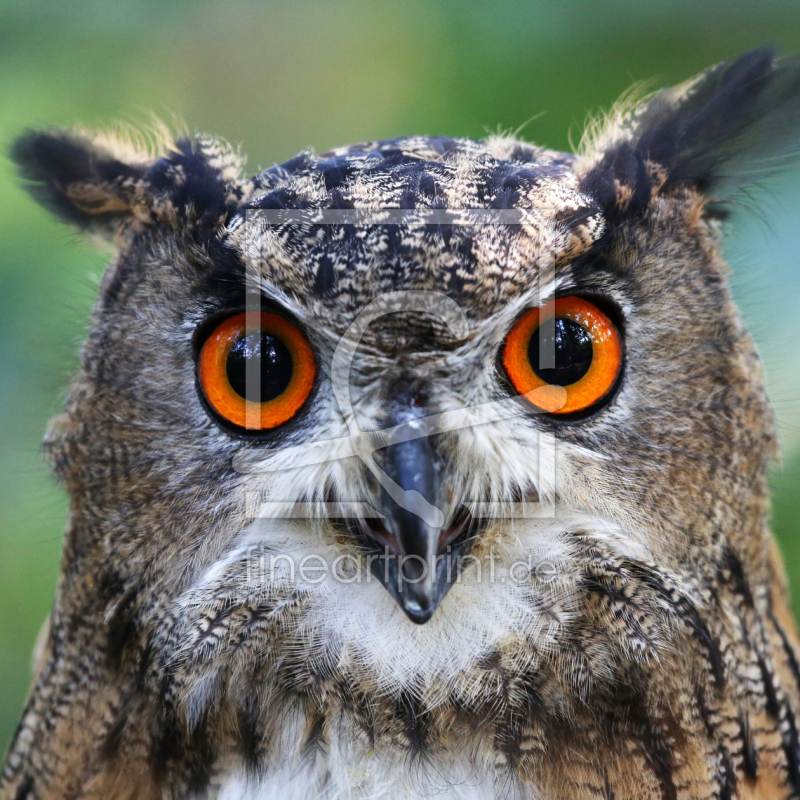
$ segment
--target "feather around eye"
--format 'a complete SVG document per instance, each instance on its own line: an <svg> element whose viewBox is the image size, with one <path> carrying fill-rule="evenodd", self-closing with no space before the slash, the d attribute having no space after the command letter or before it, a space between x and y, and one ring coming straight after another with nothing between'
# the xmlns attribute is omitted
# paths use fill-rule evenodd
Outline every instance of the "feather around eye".
<svg viewBox="0 0 800 800"><path fill-rule="evenodd" d="M553 327L545 326L547 307L529 309L515 325L507 337L503 352L503 365L514 388L522 395L537 390L537 405L547 412L562 415L582 411L596 404L609 394L616 383L622 367L622 348L619 332L611 320L595 305L580 297L568 297L555 300ZM554 353L554 366L543 367L540 363L540 351L551 347ZM555 390L551 393L546 391L549 386Z"/></svg>
<svg viewBox="0 0 800 800"><path fill-rule="evenodd" d="M276 428L291 419L303 405L311 392L316 372L316 363L309 342L298 328L279 315L262 312L257 329L247 328L247 314L241 313L227 319L214 330L201 349L198 367L199 382L205 397L212 409L226 421L238 427L256 431Z"/></svg>

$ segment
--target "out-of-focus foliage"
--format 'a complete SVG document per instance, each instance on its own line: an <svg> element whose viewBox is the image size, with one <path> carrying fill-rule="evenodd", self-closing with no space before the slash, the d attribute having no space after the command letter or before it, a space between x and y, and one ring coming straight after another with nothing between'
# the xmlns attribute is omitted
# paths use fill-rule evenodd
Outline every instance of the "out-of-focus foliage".
<svg viewBox="0 0 800 800"><path fill-rule="evenodd" d="M151 114L244 143L253 170L286 159L307 146L322 150L353 141L417 133L480 137L490 130L523 128L524 137L560 149L569 149L568 131L577 139L588 112L608 107L633 82L655 78L654 86L681 81L712 63L763 43L800 50L800 15L793 0L760 3L731 0L530 2L526 0L498 3L459 0L238 2L127 0L74 0L68 3L8 0L0 5L0 141L3 147L25 127L82 124L92 128L120 121L148 124ZM48 417L59 408L106 256L48 217L18 187L9 163L0 162L0 750L11 736L27 689L29 652L53 599L67 503L41 463L38 447ZM760 193L761 218L744 205L731 222L727 249L733 269L736 293L763 354L785 444L785 466L775 479L775 525L800 599L800 302L800 172Z"/></svg>

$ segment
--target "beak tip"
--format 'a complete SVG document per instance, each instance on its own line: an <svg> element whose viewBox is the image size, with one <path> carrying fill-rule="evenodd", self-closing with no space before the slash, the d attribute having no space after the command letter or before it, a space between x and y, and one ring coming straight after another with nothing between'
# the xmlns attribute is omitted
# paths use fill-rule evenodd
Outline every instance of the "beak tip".
<svg viewBox="0 0 800 800"><path fill-rule="evenodd" d="M401 604L402 609L411 622L420 625L424 624L430 620L434 613L437 606L433 603L426 607L421 606L417 601L409 599Z"/></svg>

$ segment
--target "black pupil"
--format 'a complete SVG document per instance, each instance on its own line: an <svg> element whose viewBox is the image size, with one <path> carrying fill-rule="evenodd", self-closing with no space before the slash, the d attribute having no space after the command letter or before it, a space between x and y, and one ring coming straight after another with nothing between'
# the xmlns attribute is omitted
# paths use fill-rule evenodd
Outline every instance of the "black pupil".
<svg viewBox="0 0 800 800"><path fill-rule="evenodd" d="M528 357L535 374L545 382L552 385L568 386L580 380L588 371L591 365L593 356L593 348L590 335L586 329L578 323L568 318L556 318L553 325L545 323L532 335L528 348ZM540 367L540 354L550 352L554 343L555 366Z"/></svg>
<svg viewBox="0 0 800 800"><path fill-rule="evenodd" d="M244 336L237 340L231 349L227 358L226 369L228 380L233 390L242 397L254 402L266 402L280 396L287 388L291 380L293 369L292 358L287 348L280 339L268 333L255 331ZM248 361L253 372L251 379L252 386L248 386L247 375ZM260 373L260 382L256 379Z"/></svg>

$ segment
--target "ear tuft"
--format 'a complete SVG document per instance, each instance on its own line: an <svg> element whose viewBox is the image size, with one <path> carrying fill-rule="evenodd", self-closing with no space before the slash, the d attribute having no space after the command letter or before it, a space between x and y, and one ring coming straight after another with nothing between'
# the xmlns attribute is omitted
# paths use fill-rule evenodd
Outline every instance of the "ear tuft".
<svg viewBox="0 0 800 800"><path fill-rule="evenodd" d="M154 153L142 138L125 132L92 136L82 132L27 132L13 144L11 154L29 191L37 200L67 221L89 230L118 235L155 225L179 227L187 231L214 230L223 224L237 206L242 193L239 174L244 160L230 146L218 139L200 134L175 141L159 130Z"/></svg>
<svg viewBox="0 0 800 800"><path fill-rule="evenodd" d="M771 49L754 50L733 61L717 65L685 84L657 92L642 104L616 111L598 137L584 146L583 188L620 214L643 209L652 196L683 186L705 194L712 203L724 202L737 188L772 174L796 153L800 142L800 58L777 59Z"/></svg>
<svg viewBox="0 0 800 800"><path fill-rule="evenodd" d="M66 220L83 228L113 226L118 219L131 213L130 197L132 184L142 179L144 168L117 160L104 148L96 146L86 135L69 132L47 132L29 131L13 143L11 154L29 191L35 199Z"/></svg>

